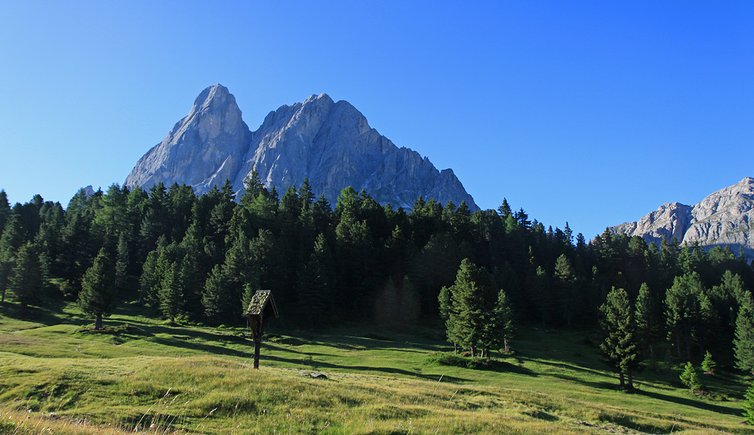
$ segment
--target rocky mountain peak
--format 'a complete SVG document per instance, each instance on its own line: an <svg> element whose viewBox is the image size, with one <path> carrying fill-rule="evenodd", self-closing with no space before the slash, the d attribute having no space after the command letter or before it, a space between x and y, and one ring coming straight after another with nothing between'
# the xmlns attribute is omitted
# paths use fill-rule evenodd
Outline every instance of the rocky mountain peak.
<svg viewBox="0 0 754 435"><path fill-rule="evenodd" d="M635 222L625 223L612 228L613 232L626 234L630 236L638 235L650 242L658 243L663 240L668 241L676 240L680 243L693 244L710 247L715 246L729 246L737 255L741 249L750 259L754 258L754 178L746 177L737 183L714 192L693 206L677 203L667 203Z"/></svg>
<svg viewBox="0 0 754 435"><path fill-rule="evenodd" d="M312 95L301 102L282 106L268 114L258 129L252 133L244 122L234 97L224 86L217 84L203 90L196 99L188 115L176 124L167 137L140 159L126 180L126 185L148 187L159 182L191 184L199 194L229 179L237 193L242 193L244 179L255 169L264 183L282 192L290 186L299 186L307 178L315 193L324 195L333 205L343 187L352 186L358 190L365 189L378 201L409 209L419 196L457 204L464 202L473 210L479 209L451 170L438 171L428 159L407 148L399 148L369 125L365 116L346 100L335 101L326 94Z"/></svg>

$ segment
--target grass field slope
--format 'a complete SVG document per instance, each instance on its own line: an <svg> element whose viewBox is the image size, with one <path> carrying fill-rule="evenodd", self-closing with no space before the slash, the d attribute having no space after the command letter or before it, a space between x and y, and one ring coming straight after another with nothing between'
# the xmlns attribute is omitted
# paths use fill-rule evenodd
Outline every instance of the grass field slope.
<svg viewBox="0 0 754 435"><path fill-rule="evenodd" d="M592 334L525 329L518 333L514 355L471 368L448 365L450 349L435 330L420 329L408 334L378 327L345 327L315 334L305 331L273 330L263 348L261 370L251 370L252 345L244 329L170 325L150 319L128 305L107 321L108 333L93 333L73 305L21 311L15 304L0 306L0 433L113 433L130 432L173 433L540 433L752 433L741 417L741 398L747 379L724 373L703 379L709 393L703 397L694 396L678 384L676 367L662 366L644 370L638 377L636 394L618 392L616 379L599 360Z"/></svg>

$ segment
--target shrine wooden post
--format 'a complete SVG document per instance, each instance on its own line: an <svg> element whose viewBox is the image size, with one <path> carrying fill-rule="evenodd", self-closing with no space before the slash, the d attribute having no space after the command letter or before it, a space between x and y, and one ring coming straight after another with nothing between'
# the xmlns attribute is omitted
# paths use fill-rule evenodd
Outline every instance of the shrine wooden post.
<svg viewBox="0 0 754 435"><path fill-rule="evenodd" d="M253 295L246 313L254 344L254 361L253 365L254 369L259 369L260 350L264 328L271 318L278 318L279 314L274 299L270 290L259 290Z"/></svg>

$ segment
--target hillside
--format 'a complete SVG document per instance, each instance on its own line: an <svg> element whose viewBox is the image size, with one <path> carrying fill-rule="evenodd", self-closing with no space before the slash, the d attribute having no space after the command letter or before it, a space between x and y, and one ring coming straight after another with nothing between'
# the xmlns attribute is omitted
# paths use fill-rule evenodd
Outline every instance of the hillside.
<svg viewBox="0 0 754 435"><path fill-rule="evenodd" d="M37 433L47 428L56 433L111 433L150 429L155 432L301 432L320 431L340 433L532 433L735 432L746 433L739 411L743 380L726 375L704 380L715 394L705 399L693 396L677 385L674 372L665 367L639 375L637 394L618 392L615 379L598 360L592 341L583 334L529 329L521 331L515 343L516 354L478 370L438 364L438 352L450 350L434 331L424 329L409 335L378 328L344 328L314 335L298 331L273 331L263 349L262 370L250 369L251 346L243 329L171 326L149 319L129 305L106 323L120 332L112 334L94 334L81 331L85 322L71 305L49 311L38 307L21 316L14 304L0 307L0 432ZM311 379L310 371L325 373L326 379Z"/></svg>

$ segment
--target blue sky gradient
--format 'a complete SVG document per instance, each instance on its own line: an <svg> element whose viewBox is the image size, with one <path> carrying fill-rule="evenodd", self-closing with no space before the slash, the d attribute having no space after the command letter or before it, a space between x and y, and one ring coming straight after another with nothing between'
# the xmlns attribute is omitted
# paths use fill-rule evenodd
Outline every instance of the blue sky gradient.
<svg viewBox="0 0 754 435"><path fill-rule="evenodd" d="M496 208L504 197L547 225L561 226L566 222L590 238L609 225L635 219L666 201L696 202L707 194L754 173L754 2L637 1L615 2L529 2L346 1L248 2L212 1L47 2L4 1L0 6L0 185L14 201L26 201L35 193L66 203L80 186L122 183L137 159L165 136L203 88L217 82L227 85L236 98L250 127L256 129L268 111L322 92L351 102L368 117L370 124L397 144L425 154L439 169L451 167L482 208Z"/></svg>

